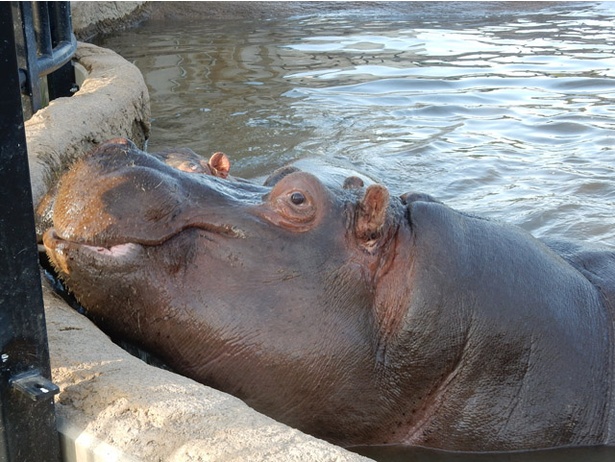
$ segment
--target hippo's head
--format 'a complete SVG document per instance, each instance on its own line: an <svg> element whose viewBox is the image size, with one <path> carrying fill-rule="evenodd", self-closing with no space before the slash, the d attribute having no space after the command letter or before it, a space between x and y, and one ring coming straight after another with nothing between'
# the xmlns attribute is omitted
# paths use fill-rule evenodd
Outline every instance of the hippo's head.
<svg viewBox="0 0 615 462"><path fill-rule="evenodd" d="M53 211L53 227L43 236L48 255L67 285L85 307L89 316L111 335L130 340L156 354L178 372L242 398L253 407L312 434L343 445L401 443L456 449L515 449L593 441L602 434L605 411L606 382L584 379L608 361L605 316L595 287L558 256L523 231L462 214L418 193L392 198L385 187L350 179L335 189L310 174L290 169L277 173L265 186L182 172L124 142L110 142L80 161L60 181Z"/></svg>
<svg viewBox="0 0 615 462"><path fill-rule="evenodd" d="M321 436L335 437L332 421L340 412L339 396L346 396L380 405L385 413L389 397L374 394L384 377L371 377L384 350L377 332L399 321L397 316L373 310L379 296L377 285L394 274L391 269L404 252L397 247L398 226L405 213L401 200L391 203L386 188L376 185L361 190L360 183L350 181L347 189L330 190L311 174L291 170L272 186L261 186L246 182L233 182L212 176L186 174L127 144L113 140L80 161L61 179L54 208L54 227L43 236L48 255L66 283L87 310L88 315L112 335L130 339L162 356L175 370L239 396L258 409L274 411L275 416ZM406 284L392 281L386 285L396 288L388 297L402 296ZM356 410L347 409L343 412L364 421L358 404ZM298 415L310 415L308 423L299 422ZM364 434L367 429L357 427L357 433Z"/></svg>

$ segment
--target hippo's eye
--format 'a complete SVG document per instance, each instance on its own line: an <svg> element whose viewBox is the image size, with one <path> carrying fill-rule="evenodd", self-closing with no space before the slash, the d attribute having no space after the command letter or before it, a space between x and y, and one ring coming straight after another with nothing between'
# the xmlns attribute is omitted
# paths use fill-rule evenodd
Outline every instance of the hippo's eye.
<svg viewBox="0 0 615 462"><path fill-rule="evenodd" d="M277 181L265 198L264 202L257 210L260 215L274 225L296 232L301 232L313 229L325 213L325 208L328 204L328 192L315 176L301 172L292 172L284 176Z"/></svg>
<svg viewBox="0 0 615 462"><path fill-rule="evenodd" d="M296 205L300 205L304 203L306 198L301 192L294 191L290 196L290 199L292 203Z"/></svg>

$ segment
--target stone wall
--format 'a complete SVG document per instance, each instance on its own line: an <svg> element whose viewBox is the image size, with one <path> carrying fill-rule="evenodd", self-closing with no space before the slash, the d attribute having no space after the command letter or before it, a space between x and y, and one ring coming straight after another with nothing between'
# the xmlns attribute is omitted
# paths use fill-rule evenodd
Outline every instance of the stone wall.
<svg viewBox="0 0 615 462"><path fill-rule="evenodd" d="M107 1L85 2L79 2L71 2L72 23L74 32L78 40L88 40L98 35L132 27L147 17L146 6L147 2L141 1Z"/></svg>

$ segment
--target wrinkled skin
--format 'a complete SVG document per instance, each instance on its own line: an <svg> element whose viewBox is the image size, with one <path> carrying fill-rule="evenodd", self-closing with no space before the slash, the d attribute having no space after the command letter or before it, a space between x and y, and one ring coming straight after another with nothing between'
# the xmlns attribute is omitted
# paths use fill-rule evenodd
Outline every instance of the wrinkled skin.
<svg viewBox="0 0 615 462"><path fill-rule="evenodd" d="M384 187L350 179L345 188L328 188L311 174L292 170L263 186L180 172L125 143L109 143L81 161L61 179L54 209L54 227L46 232L43 244L63 279L85 307L89 316L111 335L130 340L155 353L178 372L241 398L254 408L309 433L344 446L394 443L457 450L515 450L570 445L612 444L613 410L611 402L615 257L612 251L584 249L563 243L544 244L518 228L459 213L421 193L392 198Z"/></svg>

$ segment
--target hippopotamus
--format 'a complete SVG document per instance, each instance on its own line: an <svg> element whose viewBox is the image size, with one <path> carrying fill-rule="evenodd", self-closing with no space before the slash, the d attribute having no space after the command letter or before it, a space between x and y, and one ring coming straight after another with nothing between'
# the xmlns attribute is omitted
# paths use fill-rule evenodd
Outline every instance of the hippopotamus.
<svg viewBox="0 0 615 462"><path fill-rule="evenodd" d="M227 156L222 152L217 152L213 153L208 161L207 161L189 148L177 148L173 149L167 149L153 154L153 155L174 168L190 173L196 173L210 175L225 178L229 177L230 162Z"/></svg>
<svg viewBox="0 0 615 462"><path fill-rule="evenodd" d="M126 143L105 143L75 164L59 181L53 212L53 226L44 234L44 246L58 273L85 308L88 316L112 337L127 339L161 358L172 370L240 398L253 408L302 431L345 447L391 444L465 451L497 451L612 444L615 437L613 316L615 301L615 251L568 242L543 242L517 227L454 210L421 191L394 197L385 186L350 179L337 187L326 185L313 174L290 169L263 185L183 172Z"/></svg>

